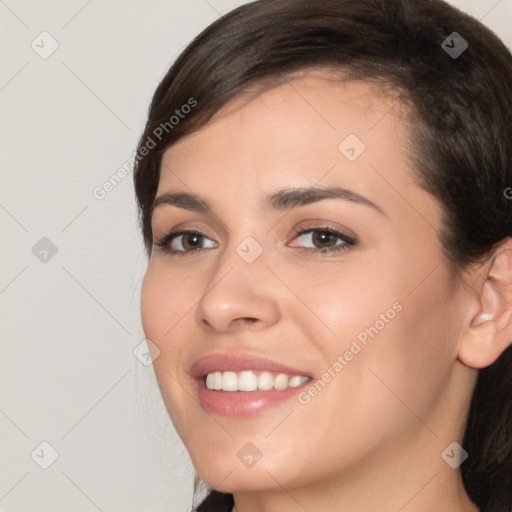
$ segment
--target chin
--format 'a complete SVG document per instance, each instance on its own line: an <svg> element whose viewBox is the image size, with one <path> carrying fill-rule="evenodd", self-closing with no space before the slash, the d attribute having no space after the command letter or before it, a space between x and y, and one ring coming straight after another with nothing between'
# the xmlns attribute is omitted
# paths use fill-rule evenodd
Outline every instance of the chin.
<svg viewBox="0 0 512 512"><path fill-rule="evenodd" d="M194 467L199 477L212 488L217 491L225 493L261 491L268 491L279 487L276 481L283 485L290 486L290 479L289 471L285 474L282 465L272 464L271 461L264 461L263 458L250 467L245 466L242 462L237 459L234 462L232 454L215 456L210 454L207 458L202 457L200 462L196 463L193 459Z"/></svg>

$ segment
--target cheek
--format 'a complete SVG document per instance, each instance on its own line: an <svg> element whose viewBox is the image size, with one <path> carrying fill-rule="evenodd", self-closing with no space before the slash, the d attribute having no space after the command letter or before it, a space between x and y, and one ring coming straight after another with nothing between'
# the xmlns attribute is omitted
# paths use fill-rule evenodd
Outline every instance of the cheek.
<svg viewBox="0 0 512 512"><path fill-rule="evenodd" d="M183 348L184 343L179 341L185 338L178 334L185 324L184 320L187 315L194 314L190 309L193 302L186 297L187 286L183 286L180 279L173 278L173 274L160 268L158 264L150 263L142 284L140 301L141 307L141 319L145 337L158 347L159 353L153 364L157 379L174 381L167 375L167 372L174 376L181 370L178 366L178 360Z"/></svg>
<svg viewBox="0 0 512 512"><path fill-rule="evenodd" d="M150 339L160 347L159 340L165 331L164 327L166 323L165 312L165 297L167 293L161 281L158 277L158 273L154 271L150 263L143 281L141 291L141 320L146 337Z"/></svg>
<svg viewBox="0 0 512 512"><path fill-rule="evenodd" d="M178 412L187 410L190 405L183 395L179 382L183 377L183 369L179 364L182 358L182 354L186 346L186 336L182 336L186 314L193 314L191 307L192 302L185 297L181 290L187 290L169 269L164 269L154 262L150 262L141 287L141 319L145 336L159 349L158 356L153 359L153 367L160 390L171 419L179 432L183 432L182 421Z"/></svg>
<svg viewBox="0 0 512 512"><path fill-rule="evenodd" d="M456 356L457 337L454 325L456 318L451 313L454 309L454 303L446 287L447 277L444 270L440 268L418 288L411 293L409 286L395 284L396 298L402 309L373 337L368 338L368 345L362 350L361 365L361 374L365 389L369 396L382 405L386 404L396 412L395 417L401 417L413 425L416 419L408 408L421 418L429 418L439 404L439 398L447 384Z"/></svg>
<svg viewBox="0 0 512 512"><path fill-rule="evenodd" d="M375 264L354 264L354 262L345 263L330 263L324 269L307 271L302 270L287 280L294 283L294 291L302 303L290 301L290 306L301 312L303 320L308 322L309 340L315 343L318 338L324 346L323 349L338 350L350 345L351 340L361 334L360 338L364 339L365 330L376 324L380 332L386 324L381 319L382 315L394 318L396 313L392 305L399 300L400 293L396 283L382 277L390 274L390 270L381 268Z"/></svg>
<svg viewBox="0 0 512 512"><path fill-rule="evenodd" d="M309 340L322 355L322 363L326 372L333 366L341 355L343 368L337 365L339 377L331 390L337 389L345 404L364 416L366 410L375 413L379 405L387 404L393 409L403 407L397 396L408 404L426 412L435 405L435 395L443 389L456 356L456 331L454 327L454 316L450 312L454 303L447 289L448 275L442 264L419 287L422 277L432 269L424 262L399 261L387 265L383 262L348 271L331 272L331 279L322 279L318 273L315 278L298 279L297 295L303 298L310 311L300 320ZM409 413L405 409L396 411L398 416ZM371 402L377 407L370 407Z"/></svg>
<svg viewBox="0 0 512 512"><path fill-rule="evenodd" d="M153 337L155 342L167 345L167 340L171 339L181 320L188 314L193 314L191 308L194 303L192 289L190 280L177 275L158 262L150 262L142 284L141 293L141 318L145 334L149 338Z"/></svg>

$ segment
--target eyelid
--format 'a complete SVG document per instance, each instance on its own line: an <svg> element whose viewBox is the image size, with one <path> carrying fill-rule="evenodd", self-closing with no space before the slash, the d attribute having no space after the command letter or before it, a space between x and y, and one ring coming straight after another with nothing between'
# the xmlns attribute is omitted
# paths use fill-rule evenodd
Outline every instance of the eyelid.
<svg viewBox="0 0 512 512"><path fill-rule="evenodd" d="M181 236L188 234L194 234L199 236L205 239L211 240L211 239L203 233L196 229L186 228L181 229L178 227L176 227L167 232L160 238L154 237L153 241L153 245L160 249L161 251L170 255L194 254L201 251L198 249L186 251L176 250L170 250L169 245L173 240ZM218 243L214 240L212 240L216 245Z"/></svg>
<svg viewBox="0 0 512 512"><path fill-rule="evenodd" d="M346 228L336 228L327 224L323 221L321 226L317 223L308 227L298 226L293 229L296 235L292 240L309 233L322 232L331 234L343 242L333 246L320 248L296 247L297 250L315 255L319 253L324 254L328 253L333 254L349 249L358 244L358 237L353 231ZM179 225L165 234L160 238L154 238L154 246L164 253L170 256L185 256L196 255L213 248L197 248L190 250L182 250L170 249L171 242L180 237L189 234L193 234L199 236L200 238L213 241L218 246L217 242L204 234L199 229L185 228L180 229ZM352 234L346 234L347 230ZM288 240L286 247L290 242Z"/></svg>
<svg viewBox="0 0 512 512"><path fill-rule="evenodd" d="M343 225L330 221L326 221L322 219L309 219L309 220L301 222L292 230L296 233L303 233L311 230L320 231L324 230L327 231L342 235L347 238L356 242L357 242L359 238L357 234L352 230Z"/></svg>
<svg viewBox="0 0 512 512"><path fill-rule="evenodd" d="M297 245L296 249L306 253L310 253L314 255L318 253L334 255L342 251L347 250L356 245L357 245L358 241L357 237L352 237L347 235L340 230L327 227L318 226L304 229L294 229L297 235L293 240L311 233L311 237L315 233L327 233L333 236L342 242L333 246L320 248L301 247Z"/></svg>

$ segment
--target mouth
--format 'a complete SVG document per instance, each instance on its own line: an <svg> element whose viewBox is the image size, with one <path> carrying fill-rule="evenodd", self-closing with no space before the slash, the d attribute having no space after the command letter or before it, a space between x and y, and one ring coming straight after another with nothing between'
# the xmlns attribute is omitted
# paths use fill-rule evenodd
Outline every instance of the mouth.
<svg viewBox="0 0 512 512"><path fill-rule="evenodd" d="M265 371L260 371L246 370L241 372L227 371L217 371L208 373L203 379L205 386L210 390L233 392L239 391L246 392L253 392L257 390L265 391L276 390L281 390L298 387L311 379L307 376L295 375Z"/></svg>
<svg viewBox="0 0 512 512"><path fill-rule="evenodd" d="M236 356L232 355L212 354L197 360L192 366L190 372L196 383L196 390L201 406L208 411L224 416L245 417L260 414L289 400L311 381L312 377L305 371L291 368L267 359L241 355Z"/></svg>

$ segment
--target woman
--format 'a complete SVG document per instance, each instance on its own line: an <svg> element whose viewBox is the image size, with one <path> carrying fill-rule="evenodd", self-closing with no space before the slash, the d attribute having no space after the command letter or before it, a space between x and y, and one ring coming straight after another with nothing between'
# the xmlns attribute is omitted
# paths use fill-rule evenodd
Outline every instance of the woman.
<svg viewBox="0 0 512 512"><path fill-rule="evenodd" d="M160 352L153 364L162 395L175 427L209 493L196 510L252 511L510 511L512 507L512 96L512 56L505 46L483 25L440 0L261 0L236 9L210 26L187 47L156 89L139 145L134 180L149 263L142 289L141 308L144 332Z"/></svg>

